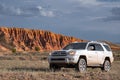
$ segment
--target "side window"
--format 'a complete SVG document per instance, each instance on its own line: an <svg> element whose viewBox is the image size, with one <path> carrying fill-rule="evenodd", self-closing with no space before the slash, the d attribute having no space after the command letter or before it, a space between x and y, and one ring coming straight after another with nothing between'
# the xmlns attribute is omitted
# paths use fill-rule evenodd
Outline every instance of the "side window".
<svg viewBox="0 0 120 80"><path fill-rule="evenodd" d="M111 51L110 47L106 45L103 46L105 47L107 51Z"/></svg>
<svg viewBox="0 0 120 80"><path fill-rule="evenodd" d="M87 49L90 51L104 51L101 45L99 44L91 43L89 44Z"/></svg>
<svg viewBox="0 0 120 80"><path fill-rule="evenodd" d="M95 44L91 43L89 44L87 49L90 51L95 51Z"/></svg>
<svg viewBox="0 0 120 80"><path fill-rule="evenodd" d="M95 44L96 51L104 51L101 45L99 44Z"/></svg>

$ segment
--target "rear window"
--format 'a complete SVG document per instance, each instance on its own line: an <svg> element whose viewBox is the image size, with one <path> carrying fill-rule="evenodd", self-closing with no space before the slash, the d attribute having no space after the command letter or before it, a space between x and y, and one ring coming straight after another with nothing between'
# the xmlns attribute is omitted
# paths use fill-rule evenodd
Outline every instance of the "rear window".
<svg viewBox="0 0 120 80"><path fill-rule="evenodd" d="M104 47L105 47L107 51L111 51L110 47L108 45L104 45Z"/></svg>

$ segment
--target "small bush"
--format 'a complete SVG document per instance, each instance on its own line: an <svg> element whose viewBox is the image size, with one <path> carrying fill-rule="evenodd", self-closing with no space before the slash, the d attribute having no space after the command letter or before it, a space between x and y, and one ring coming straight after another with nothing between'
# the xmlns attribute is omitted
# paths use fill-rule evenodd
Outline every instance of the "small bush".
<svg viewBox="0 0 120 80"><path fill-rule="evenodd" d="M35 47L35 51L40 51L40 48L39 47Z"/></svg>
<svg viewBox="0 0 120 80"><path fill-rule="evenodd" d="M16 49L14 47L12 50L13 53L16 53Z"/></svg>

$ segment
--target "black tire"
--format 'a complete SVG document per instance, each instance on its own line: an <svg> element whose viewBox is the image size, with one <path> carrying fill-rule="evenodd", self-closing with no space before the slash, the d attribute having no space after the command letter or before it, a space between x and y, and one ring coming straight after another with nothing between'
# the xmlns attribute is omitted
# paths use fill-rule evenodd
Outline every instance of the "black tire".
<svg viewBox="0 0 120 80"><path fill-rule="evenodd" d="M54 64L49 64L49 67L51 71L57 71L61 70L61 67L58 66Z"/></svg>
<svg viewBox="0 0 120 80"><path fill-rule="evenodd" d="M109 60L105 60L102 68L101 69L106 72L108 72L110 70L111 66L111 64Z"/></svg>
<svg viewBox="0 0 120 80"><path fill-rule="evenodd" d="M53 64L49 64L49 67L51 71L54 67L54 65Z"/></svg>
<svg viewBox="0 0 120 80"><path fill-rule="evenodd" d="M85 59L83 58L79 59L79 60L77 64L76 69L81 72L86 72L87 68L87 64Z"/></svg>

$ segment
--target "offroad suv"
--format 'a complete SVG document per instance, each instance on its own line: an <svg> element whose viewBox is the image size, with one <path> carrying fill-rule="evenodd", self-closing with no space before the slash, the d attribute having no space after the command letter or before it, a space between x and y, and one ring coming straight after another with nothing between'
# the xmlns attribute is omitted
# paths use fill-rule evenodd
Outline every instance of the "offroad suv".
<svg viewBox="0 0 120 80"><path fill-rule="evenodd" d="M101 42L93 41L89 41L91 42L81 42L71 43L66 46L61 50L55 51L50 54L48 58L49 65L50 69L55 69L53 70L60 69L61 69L61 67L71 68L75 68L77 70L81 72L85 72L87 69L87 67L99 67L103 70L105 71L109 71L111 67L111 64L113 61L114 60L112 52L108 44Z"/></svg>

